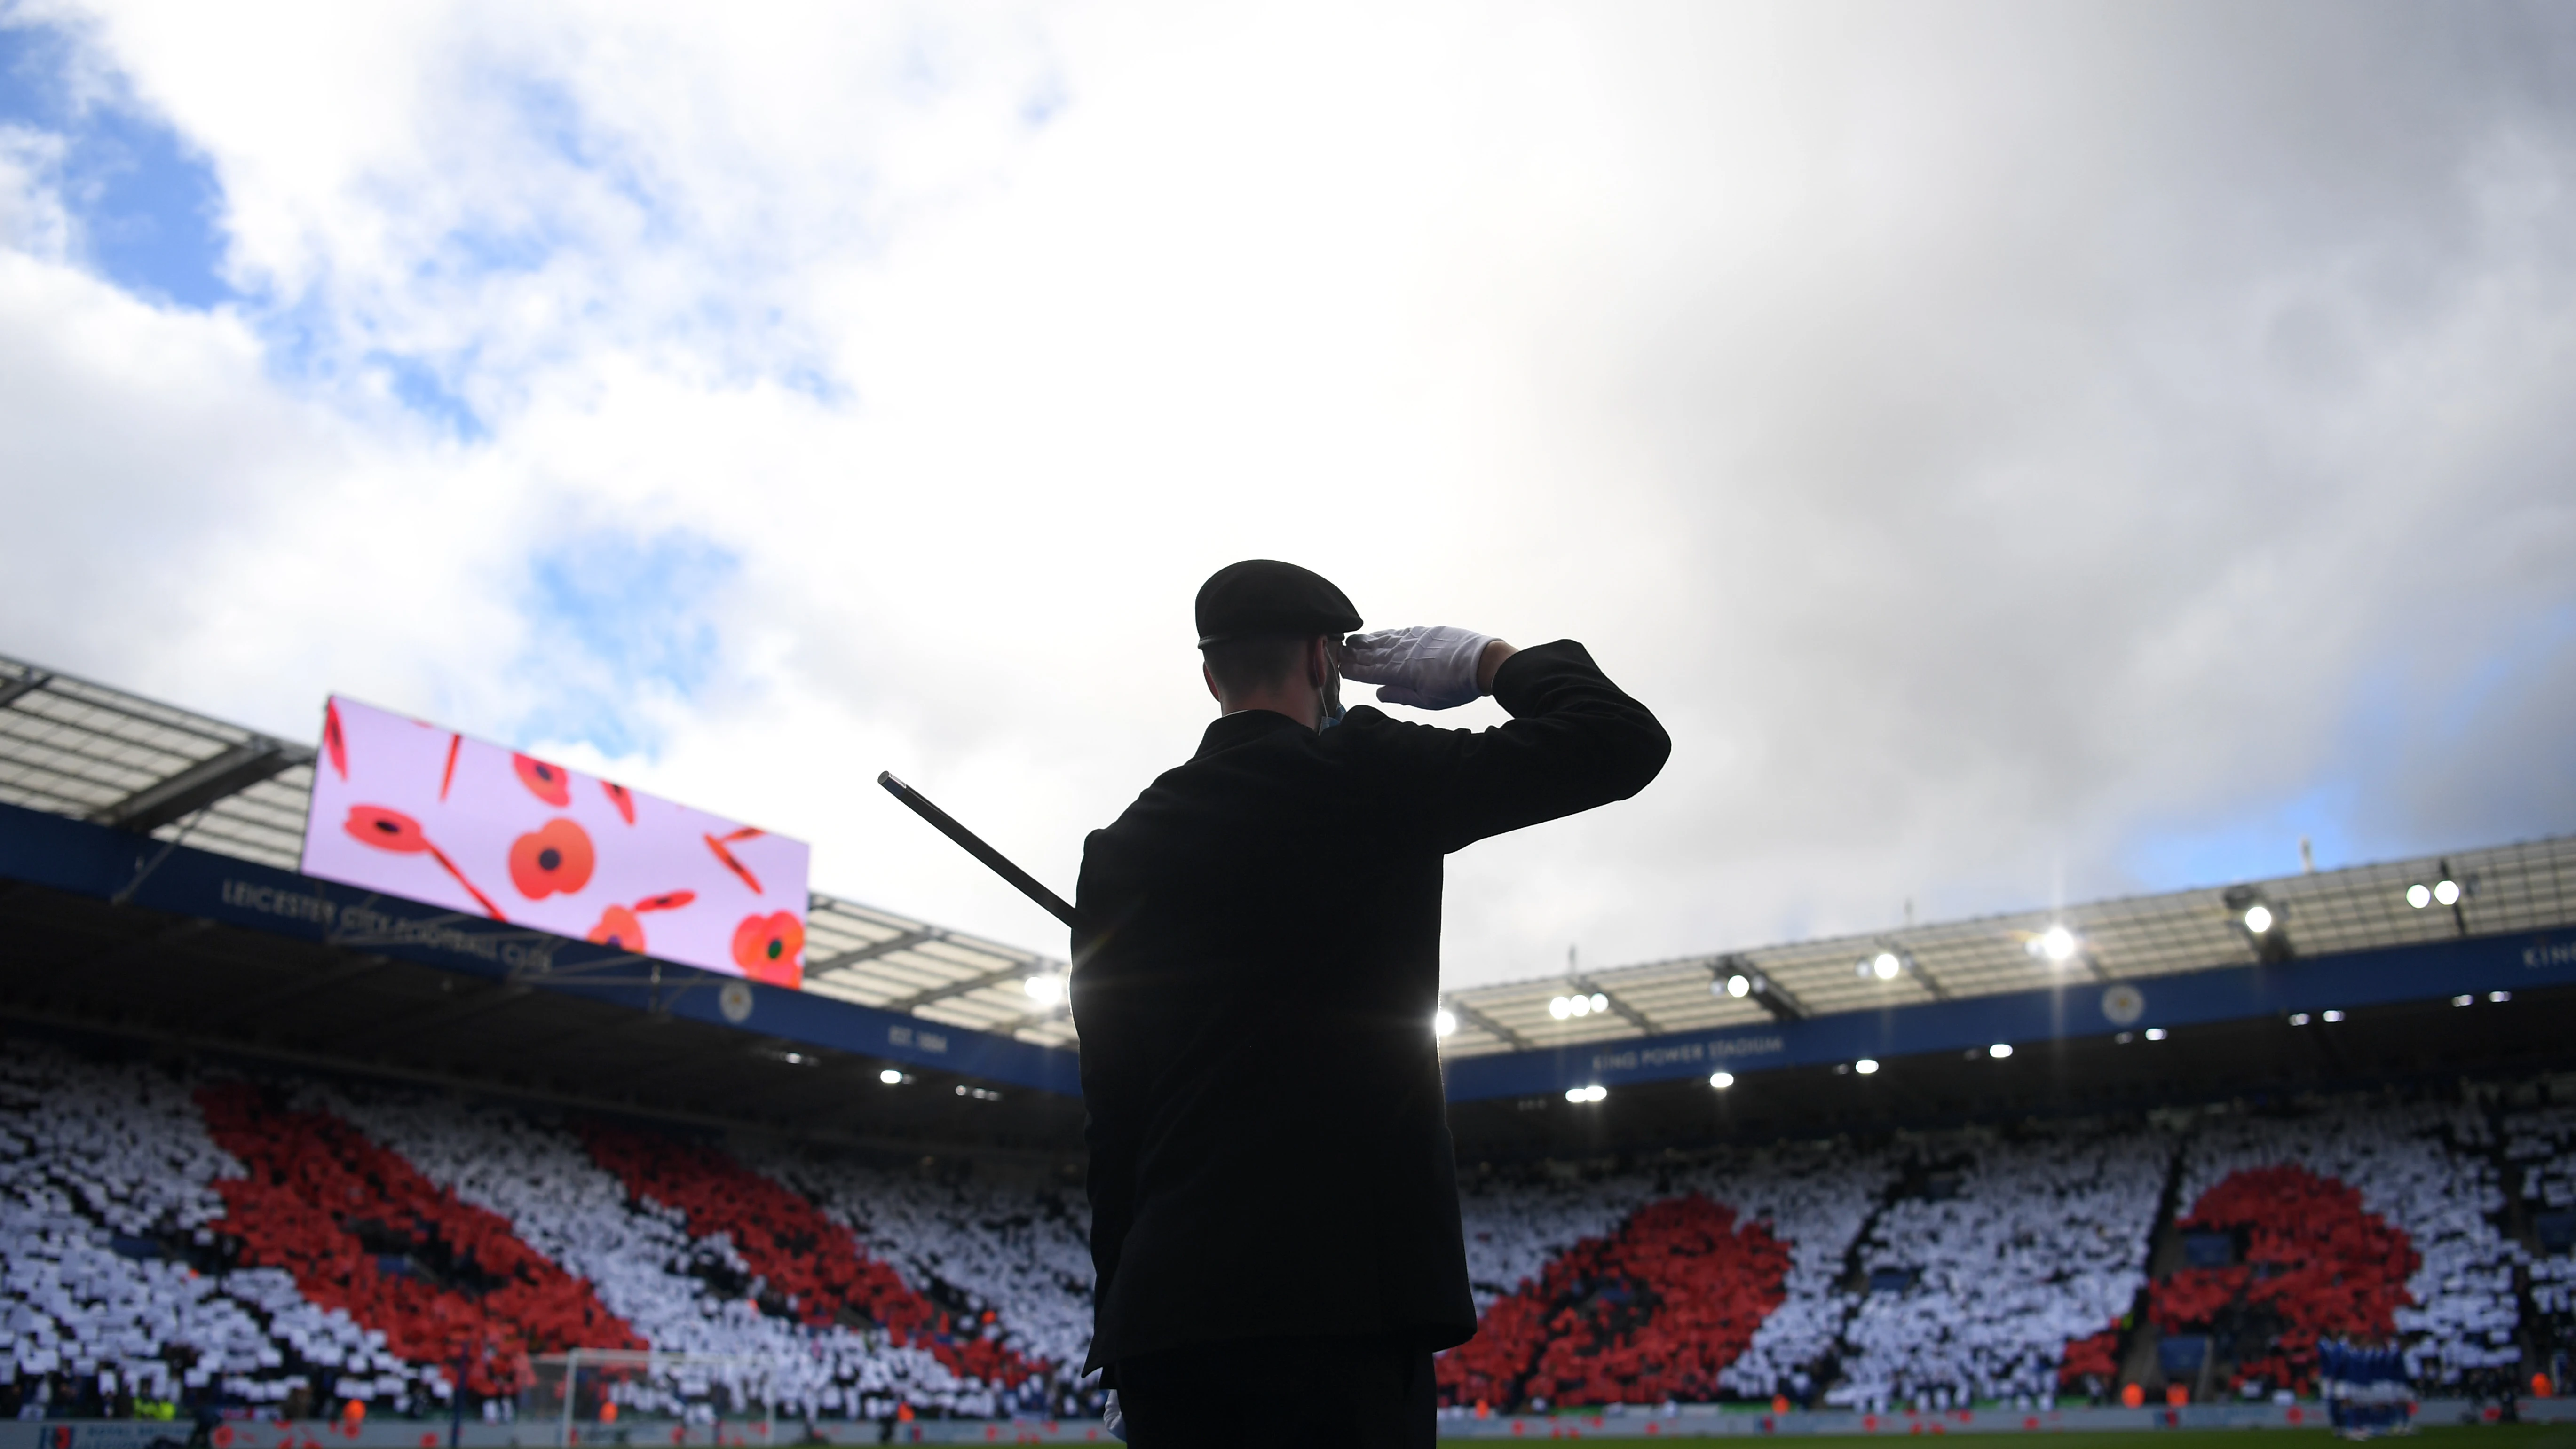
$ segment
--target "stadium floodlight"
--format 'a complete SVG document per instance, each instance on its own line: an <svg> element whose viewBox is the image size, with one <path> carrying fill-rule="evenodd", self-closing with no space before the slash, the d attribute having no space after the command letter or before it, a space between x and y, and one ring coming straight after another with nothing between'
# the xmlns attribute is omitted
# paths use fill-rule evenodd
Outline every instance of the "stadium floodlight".
<svg viewBox="0 0 2576 1449"><path fill-rule="evenodd" d="M1870 965L1872 973L1881 981L1892 981L1901 973L1903 962L1892 952L1882 951L1872 958Z"/></svg>
<svg viewBox="0 0 2576 1449"><path fill-rule="evenodd" d="M2345 1012L2335 1009L2328 1009L2322 1013L2323 1020L2329 1024L2340 1023L2345 1019Z"/></svg>
<svg viewBox="0 0 2576 1449"><path fill-rule="evenodd" d="M2476 999L2475 995L2473 993L2456 995L2451 998L2451 1004L2457 1008L2465 1008L2473 1005Z"/></svg>
<svg viewBox="0 0 2576 1449"><path fill-rule="evenodd" d="M2419 910L2428 907L2432 900L2432 890L2421 882L2408 885L2405 894L2405 898L2410 906Z"/></svg>
<svg viewBox="0 0 2576 1449"><path fill-rule="evenodd" d="M1868 1075L1876 1073L1880 1065L1875 1059L1863 1058L1857 1060L1853 1065L1853 1070L1862 1075Z"/></svg>
<svg viewBox="0 0 2576 1449"><path fill-rule="evenodd" d="M1567 998L1563 996L1552 997L1549 1006L1549 1012L1552 1018L1562 1021L1572 1015L1571 1006Z"/></svg>
<svg viewBox="0 0 2576 1449"><path fill-rule="evenodd" d="M2275 917L2269 907L2258 902L2245 910L2242 918L2244 926L2250 933L2259 936L2269 932L2275 923Z"/></svg>
<svg viewBox="0 0 2576 1449"><path fill-rule="evenodd" d="M1581 995L1567 997L1569 1013L1571 1016L1579 1018L1590 1014L1593 1009L1590 997Z"/></svg>
<svg viewBox="0 0 2576 1449"><path fill-rule="evenodd" d="M2144 1038L2151 1042L2160 1042L2167 1039L2168 1034L2165 1029L2159 1027L2145 1029Z"/></svg>
<svg viewBox="0 0 2576 1449"><path fill-rule="evenodd" d="M1996 1043L1989 1046L1987 1054L1990 1058L1998 1060L2006 1059L2012 1056L2014 1049L2009 1043Z"/></svg>
<svg viewBox="0 0 2576 1449"><path fill-rule="evenodd" d="M1588 999L1591 1011L1598 1013L1606 1013L1609 1009L1609 1002L1605 993L1594 992Z"/></svg>
<svg viewBox="0 0 2576 1449"><path fill-rule="evenodd" d="M2295 1027L2308 1025L2312 1019L2308 1012L2293 1012L2287 1018L2289 1024Z"/></svg>
<svg viewBox="0 0 2576 1449"><path fill-rule="evenodd" d="M2463 896L2463 887L2454 879L2445 878L2434 885L2432 892L2435 901L2444 906L2454 906Z"/></svg>
<svg viewBox="0 0 2576 1449"><path fill-rule="evenodd" d="M1446 1009L1436 1010L1433 1020L1433 1031L1436 1038L1447 1038L1455 1033L1459 1021L1454 1013Z"/></svg>
<svg viewBox="0 0 2576 1449"><path fill-rule="evenodd" d="M2062 924L2053 924L2033 941L2039 953L2054 964L2063 964L2076 954L2078 943L2074 933Z"/></svg>
<svg viewBox="0 0 2576 1449"><path fill-rule="evenodd" d="M1728 976L1724 984L1725 992L1729 997L1740 999L1750 994L1752 983L1748 977L1740 973Z"/></svg>
<svg viewBox="0 0 2576 1449"><path fill-rule="evenodd" d="M1061 1002L1065 994L1065 983L1062 977L1051 974L1038 974L1026 978L1023 983L1024 993L1033 1001L1043 1006L1051 1007Z"/></svg>
<svg viewBox="0 0 2576 1449"><path fill-rule="evenodd" d="M890 1086L902 1084L905 1080L905 1074L898 1069L892 1068L887 1068L880 1071L878 1075L881 1083Z"/></svg>
<svg viewBox="0 0 2576 1449"><path fill-rule="evenodd" d="M1732 1073L1724 1071L1720 1071L1712 1074L1709 1080L1709 1085L1714 1089L1722 1091L1731 1088L1736 1079Z"/></svg>
<svg viewBox="0 0 2576 1449"><path fill-rule="evenodd" d="M1569 1088L1564 1096L1572 1104L1595 1103L1605 1100L1607 1095L1606 1087L1596 1084Z"/></svg>
<svg viewBox="0 0 2576 1449"><path fill-rule="evenodd" d="M2488 1000L2492 1003L2500 1004L2508 1002L2512 999L2512 993L2506 989L2488 992Z"/></svg>

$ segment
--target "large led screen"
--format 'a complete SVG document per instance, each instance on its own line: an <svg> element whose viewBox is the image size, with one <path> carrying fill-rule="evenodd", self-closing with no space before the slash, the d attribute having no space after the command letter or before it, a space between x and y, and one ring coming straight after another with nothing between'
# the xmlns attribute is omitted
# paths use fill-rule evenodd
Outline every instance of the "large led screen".
<svg viewBox="0 0 2576 1449"><path fill-rule="evenodd" d="M308 875L776 985L800 987L810 860L807 845L335 695L329 700L301 862Z"/></svg>

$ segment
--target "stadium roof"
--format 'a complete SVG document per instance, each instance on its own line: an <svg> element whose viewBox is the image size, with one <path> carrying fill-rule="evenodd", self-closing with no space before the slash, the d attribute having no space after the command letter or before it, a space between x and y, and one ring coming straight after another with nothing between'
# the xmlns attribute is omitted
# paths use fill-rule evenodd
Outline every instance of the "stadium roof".
<svg viewBox="0 0 2576 1449"><path fill-rule="evenodd" d="M2310 956L2576 924L2576 838L2561 837L2439 856L1632 965L1459 990L1444 998L1459 1024L1442 1046L1452 1057L1559 1047L2018 992L2074 980L2109 982L2254 963L2268 947L2243 927L2245 909L2259 901L2279 920L2268 946ZM312 748L0 655L0 801L111 825L289 870L298 864L315 757ZM809 911L806 989L821 995L1049 1046L1072 1046L1075 1032L1062 1006L1037 1008L1021 986L1029 975L1063 971L1061 961L818 892ZM2408 887L2449 879L2463 888L2457 903L2409 904ZM1557 1016L1552 1000L1600 997L1604 1010ZM2069 933L2062 962L2043 949L2054 927ZM1896 974L1883 978L1870 963L1892 955ZM1727 994L1728 977L1745 976L1747 995Z"/></svg>
<svg viewBox="0 0 2576 1449"><path fill-rule="evenodd" d="M1453 1057L1555 1047L2021 992L2072 981L2111 982L2254 964L2280 951L2313 956L2576 925L2576 837L2559 838L2256 881L1872 932L1459 990L1446 1001L1460 1021L1444 1048ZM2411 904L2410 886L2434 887L2446 879L2461 887L2456 903ZM1608 1009L1559 1017L1550 1003L1579 994L1603 998ZM2245 925L2245 912L2260 903L2276 922L2261 942ZM1741 974L1751 989L1742 998L1728 994L1727 979ZM2063 928L2061 961L2047 951L2051 929ZM1882 955L1895 957L1892 978L1872 968Z"/></svg>
<svg viewBox="0 0 2576 1449"><path fill-rule="evenodd" d="M288 870L298 869L313 777L314 748L0 655L0 801L104 824ZM813 993L1053 1047L1072 1044L1073 1028L1063 1006L1038 1007L1021 984L1031 975L1061 973L1061 961L817 892L809 908L805 985Z"/></svg>

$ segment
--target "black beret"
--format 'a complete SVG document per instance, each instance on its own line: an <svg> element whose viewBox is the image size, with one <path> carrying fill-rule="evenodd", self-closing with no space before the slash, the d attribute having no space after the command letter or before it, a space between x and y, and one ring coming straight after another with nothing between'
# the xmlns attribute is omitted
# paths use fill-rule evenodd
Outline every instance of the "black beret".
<svg viewBox="0 0 2576 1449"><path fill-rule="evenodd" d="M1343 635L1360 628L1361 617L1342 590L1312 571L1276 560L1253 559L1230 564L1210 577L1196 596L1195 613L1200 648L1235 638L1259 635Z"/></svg>

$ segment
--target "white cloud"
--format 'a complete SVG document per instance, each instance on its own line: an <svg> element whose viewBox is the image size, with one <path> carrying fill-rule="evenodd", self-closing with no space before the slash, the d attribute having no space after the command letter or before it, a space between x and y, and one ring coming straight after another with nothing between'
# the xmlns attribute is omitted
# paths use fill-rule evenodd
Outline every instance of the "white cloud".
<svg viewBox="0 0 2576 1449"><path fill-rule="evenodd" d="M638 783L815 839L818 887L1044 946L1054 927L885 801L869 782L892 766L1064 888L1089 829L1190 748L1205 715L1186 618L1197 581L1234 556L1286 555L1336 576L1377 623L1435 619L1587 643L1674 727L1674 765L1638 802L1467 852L1453 870L1448 970L1466 981L1704 949L1933 915L2174 883L2175 872L2291 867L2304 828L2335 858L2565 829L2576 783L2559 764L2575 600L2565 578L2576 127L2547 76L2571 43L2550 12L2324 8L1165 8L760 10L465 4L253 11L139 3L83 12L82 34L217 165L244 307L210 317L157 312L79 275L15 221L0 264L1 362L10 501L47 560L0 583L5 648L299 732L325 688L513 735L571 685L624 687L655 749L614 765ZM530 608L529 560L591 535L702 538L740 563L704 610L727 648L694 693L553 657L565 624ZM391 401L414 366L475 415L463 438Z"/></svg>

